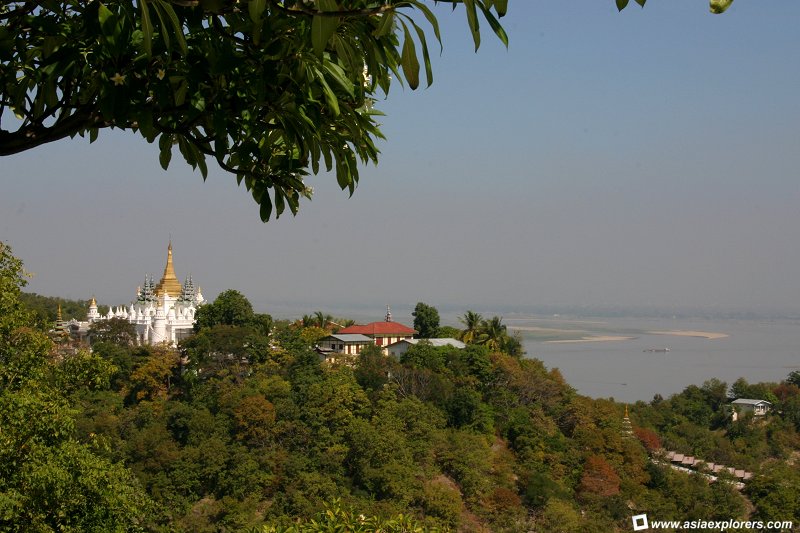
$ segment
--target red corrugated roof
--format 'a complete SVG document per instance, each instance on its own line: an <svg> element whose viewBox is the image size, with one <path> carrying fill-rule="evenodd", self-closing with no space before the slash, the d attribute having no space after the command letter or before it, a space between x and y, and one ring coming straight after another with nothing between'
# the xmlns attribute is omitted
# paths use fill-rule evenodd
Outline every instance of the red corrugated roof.
<svg viewBox="0 0 800 533"><path fill-rule="evenodd" d="M412 335L417 332L415 330L397 322L391 322L381 321L363 325L354 325L339 330L338 334L359 334L376 336L377 335L385 336L392 335Z"/></svg>

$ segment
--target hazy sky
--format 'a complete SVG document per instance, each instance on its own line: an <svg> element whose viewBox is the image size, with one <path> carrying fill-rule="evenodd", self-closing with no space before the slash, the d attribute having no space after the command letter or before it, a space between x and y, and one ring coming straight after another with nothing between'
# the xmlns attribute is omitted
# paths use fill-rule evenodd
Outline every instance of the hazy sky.
<svg viewBox="0 0 800 533"><path fill-rule="evenodd" d="M446 49L435 61L435 84L427 90L409 91L396 86L379 108L386 112L380 165L362 169L362 180L353 198L338 190L332 175L312 177L315 199L302 205L300 215L262 224L252 199L233 177L213 168L206 183L176 156L168 173L159 168L156 149L133 134L103 131L94 146L79 138L0 160L0 235L35 274L28 290L113 304L128 303L147 272L160 277L171 233L179 278L191 273L208 298L227 288L241 289L259 309L280 314L318 309L373 308L379 320L387 303L404 310L418 301L444 307L498 310L544 305L635 306L753 310L800 310L800 179L800 2L737 0L724 16L710 15L705 0L651 0L643 11L634 5L617 14L613 1L545 2L511 1L505 24L511 40L507 51L485 30L482 49L473 53L462 12L439 9Z"/></svg>

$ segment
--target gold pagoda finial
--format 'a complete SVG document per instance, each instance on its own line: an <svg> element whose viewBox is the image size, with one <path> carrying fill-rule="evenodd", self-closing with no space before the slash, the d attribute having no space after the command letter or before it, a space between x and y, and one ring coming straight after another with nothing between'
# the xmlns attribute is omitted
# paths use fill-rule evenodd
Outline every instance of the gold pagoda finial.
<svg viewBox="0 0 800 533"><path fill-rule="evenodd" d="M176 297L181 294L181 285L175 273L173 263L171 237L170 239L168 247L167 263L161 279L157 285L155 291L157 296L163 296L164 292Z"/></svg>
<svg viewBox="0 0 800 533"><path fill-rule="evenodd" d="M63 321L62 318L62 312L61 305L59 302L57 312L57 323L61 323Z"/></svg>
<svg viewBox="0 0 800 533"><path fill-rule="evenodd" d="M93 295L89 303L90 307L96 307L97 305L95 298L95 296Z"/></svg>
<svg viewBox="0 0 800 533"><path fill-rule="evenodd" d="M627 418L629 417L628 412L628 407L629 406L625 405L625 413L624 417Z"/></svg>

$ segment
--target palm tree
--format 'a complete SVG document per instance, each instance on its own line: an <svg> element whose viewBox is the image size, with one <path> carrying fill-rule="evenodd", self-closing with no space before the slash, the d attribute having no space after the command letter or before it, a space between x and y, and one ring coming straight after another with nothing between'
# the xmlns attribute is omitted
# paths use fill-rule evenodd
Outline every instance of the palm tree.
<svg viewBox="0 0 800 533"><path fill-rule="evenodd" d="M346 318L334 317L329 320L329 323L337 328L345 328L351 326L355 324L355 320Z"/></svg>
<svg viewBox="0 0 800 533"><path fill-rule="evenodd" d="M337 333L340 329L345 328L351 326L355 324L355 320L335 317L328 322L331 327L332 333Z"/></svg>
<svg viewBox="0 0 800 533"><path fill-rule="evenodd" d="M328 314L325 314L321 311L316 311L314 314L314 325L315 325L324 330L326 327L333 319L332 315Z"/></svg>
<svg viewBox="0 0 800 533"><path fill-rule="evenodd" d="M461 317L459 317L459 321L467 327L462 332L460 336L461 340L466 343L472 343L476 341L479 335L482 323L483 323L483 318L480 314L470 310L469 310Z"/></svg>
<svg viewBox="0 0 800 533"><path fill-rule="evenodd" d="M503 340L503 344L501 347L501 351L513 357L520 358L525 355L524 345L521 337L518 332L510 336L507 333Z"/></svg>
<svg viewBox="0 0 800 533"><path fill-rule="evenodd" d="M508 337L506 325L502 324L502 317L495 316L489 320L484 320L481 324L481 329L478 343L486 346L493 351L500 351L504 345L507 337Z"/></svg>

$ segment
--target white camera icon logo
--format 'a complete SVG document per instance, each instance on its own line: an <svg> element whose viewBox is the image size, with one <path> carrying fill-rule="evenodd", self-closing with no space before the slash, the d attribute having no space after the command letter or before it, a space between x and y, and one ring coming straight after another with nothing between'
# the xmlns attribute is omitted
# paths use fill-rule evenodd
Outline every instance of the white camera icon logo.
<svg viewBox="0 0 800 533"><path fill-rule="evenodd" d="M642 514L638 515L632 516L633 531L639 531L649 529L649 525L648 520L646 514Z"/></svg>

